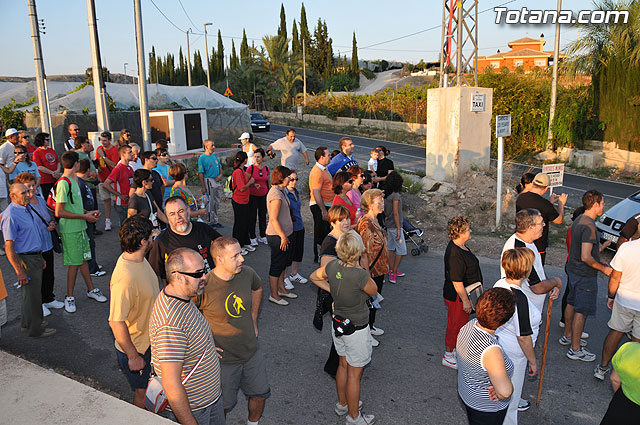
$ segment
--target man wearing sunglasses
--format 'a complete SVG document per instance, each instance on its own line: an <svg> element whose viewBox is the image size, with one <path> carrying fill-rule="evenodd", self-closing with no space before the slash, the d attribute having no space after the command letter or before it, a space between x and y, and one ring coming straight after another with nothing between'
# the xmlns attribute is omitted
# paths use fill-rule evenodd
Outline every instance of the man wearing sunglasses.
<svg viewBox="0 0 640 425"><path fill-rule="evenodd" d="M167 286L159 293L151 312L149 331L151 347L151 358L155 373L160 378L173 415L176 421L183 424L194 424L225 425L225 420L221 395L222 391L221 386L220 365L212 334L207 321L191 300L203 293L205 288L205 266L201 254L188 248L178 248L168 255L166 265Z"/></svg>
<svg viewBox="0 0 640 425"><path fill-rule="evenodd" d="M80 135L80 131L77 125L75 124L70 124L68 127L68 131L70 136L69 138L64 144L65 151L74 150L75 148L75 138Z"/></svg>
<svg viewBox="0 0 640 425"><path fill-rule="evenodd" d="M164 183L161 175L154 169L158 163L157 155L152 151L145 151L140 154L140 159L142 163L142 168L150 171L153 179L152 187L150 192L158 207L164 213L163 202ZM161 222L161 227L164 228L164 223Z"/></svg>
<svg viewBox="0 0 640 425"><path fill-rule="evenodd" d="M210 251L211 242L221 236L221 235L210 226L205 223L190 220L190 210L181 196L169 197L165 204L165 211L169 224L169 228L162 232L155 240L148 256L150 263L164 284L168 277L165 271L165 264L167 256L177 248L189 248L201 254L207 274L213 267L214 263Z"/></svg>
<svg viewBox="0 0 640 425"><path fill-rule="evenodd" d="M263 292L261 279L253 269L243 265L244 260L240 245L236 239L228 237L220 237L212 243L212 253L216 266L206 277L206 286L203 294L195 298L194 302L202 312L209 323L217 347L222 348L221 367L224 412L226 416L237 404L237 394L240 388L248 400L248 424L257 424L262 415L266 399L271 395L264 356L259 348L257 320Z"/></svg>

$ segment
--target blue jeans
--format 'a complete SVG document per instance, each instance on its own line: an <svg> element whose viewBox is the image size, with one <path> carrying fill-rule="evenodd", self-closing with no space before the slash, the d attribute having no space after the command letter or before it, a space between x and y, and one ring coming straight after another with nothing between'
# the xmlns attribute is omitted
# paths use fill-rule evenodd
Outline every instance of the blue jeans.
<svg viewBox="0 0 640 425"><path fill-rule="evenodd" d="M127 218L128 208L127 206L120 206L116 205L115 208L118 214L120 222L120 227L122 227L123 223L126 219Z"/></svg>

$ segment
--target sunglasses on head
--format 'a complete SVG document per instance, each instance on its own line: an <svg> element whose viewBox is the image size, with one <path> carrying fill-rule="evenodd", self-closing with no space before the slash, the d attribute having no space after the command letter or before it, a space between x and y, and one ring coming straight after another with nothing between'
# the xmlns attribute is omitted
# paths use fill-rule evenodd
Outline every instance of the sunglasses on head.
<svg viewBox="0 0 640 425"><path fill-rule="evenodd" d="M206 273L205 269L201 269L194 272L190 272L174 271L174 273L178 273L184 275L189 276L193 278L200 278L206 274Z"/></svg>

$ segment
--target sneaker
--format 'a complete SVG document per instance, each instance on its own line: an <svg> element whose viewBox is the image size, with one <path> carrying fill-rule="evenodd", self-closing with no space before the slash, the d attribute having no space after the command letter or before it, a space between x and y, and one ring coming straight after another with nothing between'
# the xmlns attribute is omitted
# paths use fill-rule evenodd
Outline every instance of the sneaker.
<svg viewBox="0 0 640 425"><path fill-rule="evenodd" d="M296 283L304 284L308 282L308 279L305 278L298 273L294 274L296 275L291 275L289 276L289 280Z"/></svg>
<svg viewBox="0 0 640 425"><path fill-rule="evenodd" d="M241 248L241 255L243 256L247 256L249 252L249 251L244 248Z"/></svg>
<svg viewBox="0 0 640 425"><path fill-rule="evenodd" d="M284 297L288 298L293 299L299 298L297 297L299 296L294 293L290 292L286 293L280 292L278 290L278 294L280 297Z"/></svg>
<svg viewBox="0 0 640 425"><path fill-rule="evenodd" d="M288 301L287 301L283 299L278 300L271 296L269 296L269 301L282 306L285 306L289 304Z"/></svg>
<svg viewBox="0 0 640 425"><path fill-rule="evenodd" d="M95 271L97 272L90 273L90 275L95 277L99 277L103 276L107 274L105 271L99 269L99 270Z"/></svg>
<svg viewBox="0 0 640 425"><path fill-rule="evenodd" d="M457 370L457 360L455 355L453 352L449 353L450 352L445 352L442 359L442 365L446 367L448 367L452 369Z"/></svg>
<svg viewBox="0 0 640 425"><path fill-rule="evenodd" d="M348 412L348 405L342 405L338 402L337 402L334 409L335 413L339 416L343 416L347 414ZM360 399L358 409L360 410L362 407L362 402Z"/></svg>
<svg viewBox="0 0 640 425"><path fill-rule="evenodd" d="M590 334L589 336L589 333L585 332L582 332L581 337L581 338L585 339L589 338Z"/></svg>
<svg viewBox="0 0 640 425"><path fill-rule="evenodd" d="M112 227L111 224L111 220L107 218L106 220L105 218L105 231L111 231Z"/></svg>
<svg viewBox="0 0 640 425"><path fill-rule="evenodd" d="M594 377L602 381L604 381L606 375L610 370L610 366L604 367L602 367L599 363L598 365L594 370Z"/></svg>
<svg viewBox="0 0 640 425"><path fill-rule="evenodd" d="M380 344L378 340L376 340L373 336L369 337L371 338L371 343L372 347L376 347Z"/></svg>
<svg viewBox="0 0 640 425"><path fill-rule="evenodd" d="M365 415L360 412L356 418L352 418L348 415L347 414L346 421L346 425L371 425L375 423L375 416L373 415Z"/></svg>
<svg viewBox="0 0 640 425"><path fill-rule="evenodd" d="M250 239L250 245L254 247L258 246L258 243L256 239L254 238L252 239Z"/></svg>
<svg viewBox="0 0 640 425"><path fill-rule="evenodd" d="M558 325L560 328L564 328L565 327L565 323L561 321L558 323Z"/></svg>
<svg viewBox="0 0 640 425"><path fill-rule="evenodd" d="M87 296L97 301L98 302L103 303L107 301L107 297L104 296L99 289L100 288L94 288L93 290L87 293Z"/></svg>
<svg viewBox="0 0 640 425"><path fill-rule="evenodd" d="M389 273L388 278L390 283L395 284L397 283L396 279L396 275L393 273Z"/></svg>
<svg viewBox="0 0 640 425"><path fill-rule="evenodd" d="M56 300L54 298L54 300L48 303L44 303L43 305L50 309L60 309L65 307L64 303Z"/></svg>
<svg viewBox="0 0 640 425"><path fill-rule="evenodd" d="M244 245L243 248L250 252L254 252L256 249L255 247L250 244L246 245Z"/></svg>
<svg viewBox="0 0 640 425"><path fill-rule="evenodd" d="M371 335L376 336L380 336L384 334L384 330L380 328L373 326L370 329L370 331Z"/></svg>
<svg viewBox="0 0 640 425"><path fill-rule="evenodd" d="M75 313L76 311L75 298L73 297L66 297L64 301L64 307L66 312L71 313Z"/></svg>
<svg viewBox="0 0 640 425"><path fill-rule="evenodd" d="M286 290L290 290L294 289L294 286L288 276L284 280L284 285Z"/></svg>
<svg viewBox="0 0 640 425"><path fill-rule="evenodd" d="M44 305L46 304L42 304L43 316L43 317L47 317L47 316L51 315L51 311Z"/></svg>
<svg viewBox="0 0 640 425"><path fill-rule="evenodd" d="M528 400L520 399L518 405L518 409L517 407L518 412L523 412L529 410L530 406L531 408L531 404Z"/></svg>
<svg viewBox="0 0 640 425"><path fill-rule="evenodd" d="M571 338L568 338L563 335L562 336L559 340L559 343L566 346L571 344ZM580 346L583 347L587 345L587 341L581 338L580 341Z"/></svg>
<svg viewBox="0 0 640 425"><path fill-rule="evenodd" d="M395 273L396 277L405 277L406 275L406 274L400 271L397 271L396 275Z"/></svg>
<svg viewBox="0 0 640 425"><path fill-rule="evenodd" d="M596 359L596 355L588 351L584 348L579 349L581 350L574 351L571 347L566 354L567 357L574 360L580 360L586 362L590 362L595 360Z"/></svg>
<svg viewBox="0 0 640 425"><path fill-rule="evenodd" d="M265 237L258 237L257 240L260 243L262 243L266 245L268 244L267 238Z"/></svg>

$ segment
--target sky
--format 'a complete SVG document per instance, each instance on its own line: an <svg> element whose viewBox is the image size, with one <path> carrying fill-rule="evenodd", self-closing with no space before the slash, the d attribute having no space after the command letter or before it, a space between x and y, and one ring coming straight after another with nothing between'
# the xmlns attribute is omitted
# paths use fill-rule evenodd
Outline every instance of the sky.
<svg viewBox="0 0 640 425"><path fill-rule="evenodd" d="M442 4L440 0L307 0L305 6L310 33L320 17L327 22L329 36L333 39L334 53L351 56L352 34L356 32L359 59L382 59L416 63L420 60L437 61L441 35ZM244 27L250 44L253 38L259 46L262 36L276 34L280 19L280 4L284 3L289 36L294 18L299 21L301 1L247 0L241 1L191 0L141 0L146 58L153 45L159 57L170 51L177 56L179 48L186 54L186 29L202 34L203 22L213 22L208 28L209 49L217 45L217 31L221 31L225 47L225 56L230 54L233 39L238 53ZM86 0L36 0L39 18L44 19L46 30L41 39L46 75L82 74L91 63ZM113 73L123 73L125 62L128 76L137 71L133 0L95 0L103 65ZM537 38L543 33L547 42L544 50L553 50L554 25L495 25L495 6L503 5L509 9L532 8L556 10L557 0L480 0L478 7L479 55L493 55L499 48L502 52L509 50L506 42L527 36ZM0 31L0 76L18 76L29 77L35 74L27 0L0 0L0 16L4 17ZM561 49L580 35L576 27L562 26ZM563 0L563 9L574 11L590 7L591 3L583 0ZM190 38L191 53L198 49L204 56L204 36L193 34ZM159 10L173 23L168 21Z"/></svg>

